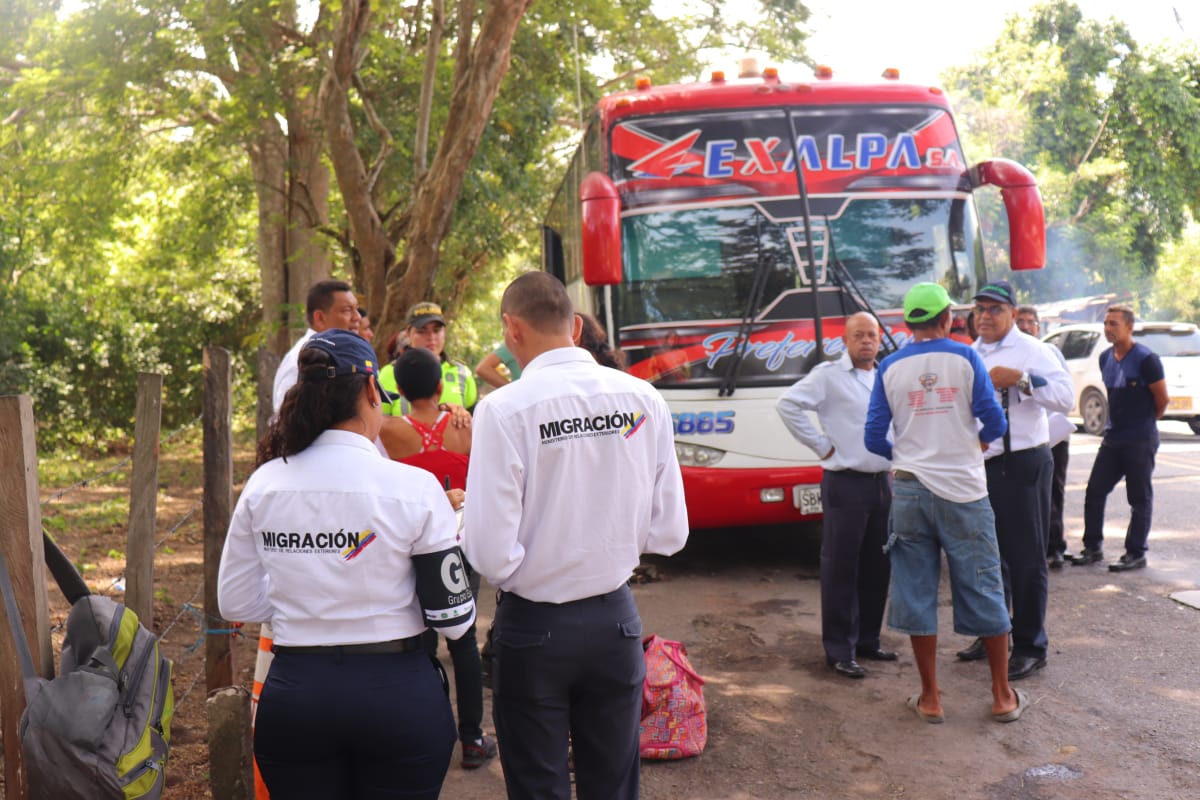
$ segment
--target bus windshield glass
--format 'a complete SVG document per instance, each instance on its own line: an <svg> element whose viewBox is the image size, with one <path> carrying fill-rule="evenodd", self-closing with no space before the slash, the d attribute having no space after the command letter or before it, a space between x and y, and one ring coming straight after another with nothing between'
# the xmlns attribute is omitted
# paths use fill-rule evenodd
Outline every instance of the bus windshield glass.
<svg viewBox="0 0 1200 800"><path fill-rule="evenodd" d="M728 320L741 318L758 265L767 271L765 297L769 300L788 290L810 287L812 275L807 266L805 222L773 215L771 202L739 205L666 210L627 216L622 223L626 282L621 298L620 314L622 326L697 320ZM816 217L810 220L819 284L831 284L829 260L836 257L873 307L879 310L899 308L906 288L921 280L938 281L960 298L967 297L975 282L977 225L971 204L964 198L884 198L847 201L836 218Z"/></svg>

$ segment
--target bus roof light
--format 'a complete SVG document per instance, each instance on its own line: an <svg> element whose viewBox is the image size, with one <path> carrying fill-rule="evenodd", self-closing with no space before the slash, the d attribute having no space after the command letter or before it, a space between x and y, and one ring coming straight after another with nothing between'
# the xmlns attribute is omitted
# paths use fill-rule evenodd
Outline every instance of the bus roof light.
<svg viewBox="0 0 1200 800"><path fill-rule="evenodd" d="M881 77L888 80L899 80L900 76L900 72L899 69L890 67L884 69Z"/></svg>
<svg viewBox="0 0 1200 800"><path fill-rule="evenodd" d="M711 83L724 83L726 80L725 72L722 70L714 70L711 74Z"/></svg>
<svg viewBox="0 0 1200 800"><path fill-rule="evenodd" d="M652 84L649 76L638 76L636 80L636 89L641 90L646 90L650 89Z"/></svg>
<svg viewBox="0 0 1200 800"><path fill-rule="evenodd" d="M833 70L831 66L821 64L817 66L814 71L814 76L820 80L830 80L833 76Z"/></svg>
<svg viewBox="0 0 1200 800"><path fill-rule="evenodd" d="M739 78L749 78L760 77L760 73L757 58L749 56L740 59L739 66Z"/></svg>
<svg viewBox="0 0 1200 800"><path fill-rule="evenodd" d="M768 67L763 70L763 78L767 81L779 81L779 72L777 67Z"/></svg>

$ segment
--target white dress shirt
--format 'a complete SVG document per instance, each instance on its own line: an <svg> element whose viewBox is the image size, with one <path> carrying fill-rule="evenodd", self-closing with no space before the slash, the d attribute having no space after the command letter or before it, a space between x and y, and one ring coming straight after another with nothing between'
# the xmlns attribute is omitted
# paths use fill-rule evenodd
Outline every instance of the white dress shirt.
<svg viewBox="0 0 1200 800"><path fill-rule="evenodd" d="M441 552L457 546L457 518L436 479L428 472L380 457L371 441L356 433L327 429L302 453L265 463L250 476L233 513L220 564L217 601L224 619L272 622L276 644L295 646L375 643L410 637L427 628L417 595L413 555ZM460 638L474 620L473 608L458 625L437 629L449 638Z"/></svg>
<svg viewBox="0 0 1200 800"><path fill-rule="evenodd" d="M981 337L973 345L989 371L996 366L1012 367L1026 373L1031 377L1031 395L1027 395L1014 386L1008 391L1009 403L1008 414L1011 451L1017 451L1050 444L1048 413L1056 412L1063 413L1069 412L1073 404L1073 383L1069 373L1061 361L1052 351L1053 347L1021 331L1014 325L1002 339L993 343L985 343ZM989 459L1004 453L1003 437L990 442L984 458ZM997 400L1001 398L1001 391L997 390Z"/></svg>
<svg viewBox="0 0 1200 800"><path fill-rule="evenodd" d="M643 553L673 554L686 544L688 529L681 474L675 454L672 419L665 401L649 383L620 371L598 365L585 349L565 347L544 352L526 365L519 380L492 392L479 403L474 413L471 467L468 474L464 520L464 549L471 564L495 586L533 601L562 603L611 592L627 581Z"/></svg>
<svg viewBox="0 0 1200 800"><path fill-rule="evenodd" d="M298 356L300 351L311 337L317 332L309 327L306 332L280 360L275 376L273 387L273 412L277 414L287 391L298 381Z"/></svg>
<svg viewBox="0 0 1200 800"><path fill-rule="evenodd" d="M777 403L777 410L785 425L795 438L823 458L832 445L835 452L821 464L827 470L853 470L872 473L887 471L891 466L890 461L866 450L863 432L877 369L862 370L855 367L847 351L838 360L821 363L788 390ZM820 427L813 423L809 411L817 414Z"/></svg>

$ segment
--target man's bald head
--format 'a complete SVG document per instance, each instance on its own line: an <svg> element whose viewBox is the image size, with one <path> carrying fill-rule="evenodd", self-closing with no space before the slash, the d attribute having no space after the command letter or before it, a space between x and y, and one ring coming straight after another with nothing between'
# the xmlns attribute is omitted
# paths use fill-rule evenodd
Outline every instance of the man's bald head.
<svg viewBox="0 0 1200 800"><path fill-rule="evenodd" d="M847 317L843 339L847 351L854 366L859 369L869 370L873 365L881 344L879 324L873 316L866 312L859 312Z"/></svg>
<svg viewBox="0 0 1200 800"><path fill-rule="evenodd" d="M571 334L575 323L574 308L562 282L547 272L530 272L517 277L505 290L501 303L501 314L518 317L535 330L544 334Z"/></svg>

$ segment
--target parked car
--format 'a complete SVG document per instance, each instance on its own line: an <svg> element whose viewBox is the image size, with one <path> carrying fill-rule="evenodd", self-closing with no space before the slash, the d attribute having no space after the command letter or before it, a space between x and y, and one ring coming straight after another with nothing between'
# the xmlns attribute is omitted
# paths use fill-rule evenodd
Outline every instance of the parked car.
<svg viewBox="0 0 1200 800"><path fill-rule="evenodd" d="M1186 421L1194 433L1200 435L1200 332L1195 324L1175 322L1136 322L1134 326L1134 340L1148 347L1161 357L1170 400L1163 419ZM1081 323L1063 326L1044 336L1043 340L1058 347L1066 360L1074 382L1075 404L1070 416L1079 420L1087 433L1102 435L1108 419L1107 395L1099 368L1099 356L1109 345L1103 336L1103 323Z"/></svg>

